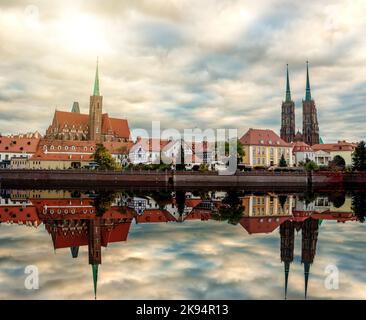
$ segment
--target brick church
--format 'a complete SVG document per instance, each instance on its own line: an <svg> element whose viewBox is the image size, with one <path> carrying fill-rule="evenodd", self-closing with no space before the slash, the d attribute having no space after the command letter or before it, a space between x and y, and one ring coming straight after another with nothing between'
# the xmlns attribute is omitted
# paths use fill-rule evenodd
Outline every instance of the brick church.
<svg viewBox="0 0 366 320"><path fill-rule="evenodd" d="M97 142L115 141L118 142L126 142L130 140L130 132L127 119L110 118L108 113L103 113L103 98L100 94L99 85L98 62L97 64L93 94L90 98L89 114L84 114L80 113L79 105L76 101L72 108L71 112L55 111L52 123L47 130L45 138L55 140L91 140Z"/></svg>
<svg viewBox="0 0 366 320"><path fill-rule="evenodd" d="M291 99L291 95L288 66L287 67L287 71L286 92L285 101L283 101L282 106L281 128L280 135L284 141L289 143L298 141L302 141L311 146L320 143L319 128L317 116L317 109L314 101L311 96L310 82L309 77L309 65L307 61L307 67L306 90L305 100L302 101L303 109L303 124L302 133L299 131L295 133L295 102Z"/></svg>

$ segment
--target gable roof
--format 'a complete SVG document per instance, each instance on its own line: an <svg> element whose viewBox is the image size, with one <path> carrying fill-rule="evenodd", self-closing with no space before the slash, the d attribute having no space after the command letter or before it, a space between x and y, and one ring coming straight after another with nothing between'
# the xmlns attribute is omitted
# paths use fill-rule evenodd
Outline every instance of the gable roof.
<svg viewBox="0 0 366 320"><path fill-rule="evenodd" d="M287 143L283 140L273 131L269 129L255 129L251 128L240 138L240 142L244 145L261 145L265 146L284 147L289 147L292 145L288 143Z"/></svg>

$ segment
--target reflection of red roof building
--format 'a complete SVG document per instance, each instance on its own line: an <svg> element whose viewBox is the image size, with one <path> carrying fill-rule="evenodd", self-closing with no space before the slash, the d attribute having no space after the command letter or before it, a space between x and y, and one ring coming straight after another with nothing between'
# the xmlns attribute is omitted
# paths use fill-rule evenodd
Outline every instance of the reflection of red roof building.
<svg viewBox="0 0 366 320"><path fill-rule="evenodd" d="M88 225L91 221L80 219L70 219L66 220L46 220L45 223L47 231L51 234L54 246L55 249L73 247L85 246L89 244L89 234ZM126 241L127 239L131 223L133 218L129 215L123 216L125 215L120 214L120 218L116 219L92 218L95 219L100 219L100 228L101 246L107 247L108 243Z"/></svg>
<svg viewBox="0 0 366 320"><path fill-rule="evenodd" d="M350 212L336 212L326 211L321 213L315 212L313 213L311 217L312 219L323 220L335 220L338 222L355 221L357 220L357 218L354 213Z"/></svg>
<svg viewBox="0 0 366 320"><path fill-rule="evenodd" d="M240 223L245 230L250 234L265 233L271 233L277 228L285 221L291 218L289 217L277 217L273 216L275 217L244 217L240 219Z"/></svg>
<svg viewBox="0 0 366 320"><path fill-rule="evenodd" d="M184 220L197 220L206 221L211 219L211 211L209 210L202 209L198 209L194 208L185 218Z"/></svg>
<svg viewBox="0 0 366 320"><path fill-rule="evenodd" d="M152 223L165 222L169 222L176 221L176 220L167 210L151 209L145 209L143 214L135 216L136 222L139 223Z"/></svg>
<svg viewBox="0 0 366 320"><path fill-rule="evenodd" d="M6 222L18 224L22 224L30 226L34 226L37 227L42 222L38 217L36 208L33 206L0 206L0 222Z"/></svg>

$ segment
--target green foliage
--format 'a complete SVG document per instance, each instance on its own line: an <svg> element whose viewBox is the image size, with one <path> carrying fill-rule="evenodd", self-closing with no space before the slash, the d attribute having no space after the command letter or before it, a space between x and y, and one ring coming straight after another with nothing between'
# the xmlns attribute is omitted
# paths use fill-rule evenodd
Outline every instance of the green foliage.
<svg viewBox="0 0 366 320"><path fill-rule="evenodd" d="M333 167L345 168L346 163L345 162L344 158L338 155L336 155L330 163L330 166Z"/></svg>
<svg viewBox="0 0 366 320"><path fill-rule="evenodd" d="M362 224L365 220L366 212L366 193L364 192L355 192L352 196L352 204L351 208L357 217L357 218Z"/></svg>
<svg viewBox="0 0 366 320"><path fill-rule="evenodd" d="M283 154L282 153L279 163L279 167L287 167L287 163Z"/></svg>
<svg viewBox="0 0 366 320"><path fill-rule="evenodd" d="M98 165L100 170L113 170L120 169L120 166L112 156L108 150L102 145L104 144L97 144L96 146L96 150L93 156L95 161Z"/></svg>
<svg viewBox="0 0 366 320"><path fill-rule="evenodd" d="M111 206L111 205L117 196L117 193L111 192L102 192L104 191L100 192L94 200L94 204L96 211L96 216L102 216Z"/></svg>
<svg viewBox="0 0 366 320"><path fill-rule="evenodd" d="M317 171L319 168L317 164L313 161L312 160L308 162L305 165L306 172L307 171Z"/></svg>
<svg viewBox="0 0 366 320"><path fill-rule="evenodd" d="M201 172L207 172L208 170L208 165L203 163L199 165L199 167L198 171Z"/></svg>
<svg viewBox="0 0 366 320"><path fill-rule="evenodd" d="M161 210L165 209L166 205L168 205L172 200L172 195L170 191L158 190L160 191L154 191L149 194L157 203L159 205L159 209Z"/></svg>
<svg viewBox="0 0 366 320"><path fill-rule="evenodd" d="M238 224L243 215L244 209L244 205L243 207L242 202L237 192L235 191L229 191L225 198L224 198L222 202L223 206L220 207L217 213L212 213L212 218L215 220L222 221L226 221L230 224L234 225Z"/></svg>
<svg viewBox="0 0 366 320"><path fill-rule="evenodd" d="M361 141L357 146L355 149L354 153L353 151L352 161L353 169L359 171L366 171L366 148L365 141Z"/></svg>

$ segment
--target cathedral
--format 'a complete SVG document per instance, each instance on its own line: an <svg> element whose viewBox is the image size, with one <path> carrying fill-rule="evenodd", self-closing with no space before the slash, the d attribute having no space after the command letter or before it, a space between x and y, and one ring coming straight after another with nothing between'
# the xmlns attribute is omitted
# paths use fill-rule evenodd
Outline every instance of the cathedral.
<svg viewBox="0 0 366 320"><path fill-rule="evenodd" d="M55 111L52 123L47 130L45 138L53 140L90 140L98 142L113 141L122 142L126 142L130 140L130 132L127 119L110 118L108 113L103 113L103 98L100 94L99 87L99 80L98 63L97 63L93 94L90 98L89 114L84 114L80 113L79 103L74 102L71 112Z"/></svg>
<svg viewBox="0 0 366 320"><path fill-rule="evenodd" d="M302 141L311 146L320 143L318 119L317 118L317 111L315 103L311 96L310 82L309 77L309 65L307 61L306 93L305 98L302 102L303 108L303 126L302 133L299 131L295 134L295 103L291 98L291 94L289 76L288 65L287 68L286 97L282 104L281 127L280 135L283 140L289 143L298 141Z"/></svg>

